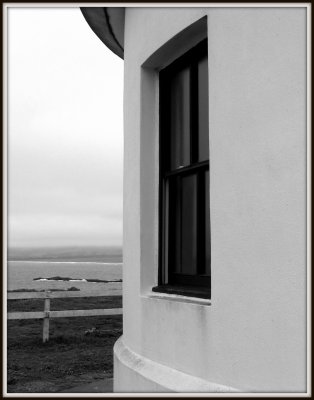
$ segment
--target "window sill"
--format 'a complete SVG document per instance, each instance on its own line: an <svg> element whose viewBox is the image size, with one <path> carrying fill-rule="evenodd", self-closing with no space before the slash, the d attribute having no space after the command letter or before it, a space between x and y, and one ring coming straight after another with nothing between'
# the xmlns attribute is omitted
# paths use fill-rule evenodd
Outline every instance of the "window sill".
<svg viewBox="0 0 314 400"><path fill-rule="evenodd" d="M206 291L207 292L194 288L190 288L177 286L163 285L152 287L152 291L149 296L151 297L170 300L178 300L176 301L195 303L205 305L211 305L210 292Z"/></svg>

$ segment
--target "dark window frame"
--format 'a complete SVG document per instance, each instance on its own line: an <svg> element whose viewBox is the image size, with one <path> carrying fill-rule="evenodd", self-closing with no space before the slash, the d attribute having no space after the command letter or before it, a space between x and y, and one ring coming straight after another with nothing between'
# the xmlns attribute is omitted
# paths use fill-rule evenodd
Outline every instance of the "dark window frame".
<svg viewBox="0 0 314 400"><path fill-rule="evenodd" d="M205 192L206 188L205 175L208 170L208 189L209 187L209 160L199 161L199 136L198 115L199 111L198 96L198 62L207 56L207 39L205 39L159 72L159 105L160 109L159 160L160 165L159 172L159 264L158 285L151 290L158 292L163 292L203 298L211 298L211 275L205 272L206 245L205 240L205 224L208 223L208 229L210 238L210 221L205 222ZM167 272L166 267L171 261L174 250L167 252L166 247L170 248L165 235L171 228L171 221L175 217L166 217L166 213L172 213L171 204L166 204L166 185L173 190L174 186L182 182L182 177L196 176L196 193L197 255L197 273L193 275L174 272L174 264ZM189 71L189 101L190 123L189 130L190 164L171 169L170 140L170 107L169 84L177 72L187 67ZM180 238L180 251L182 255L182 238ZM210 270L210 247L209 249L209 272ZM172 202L173 204L173 196L168 195ZM178 182L170 184L172 179ZM180 198L180 208L182 203L182 198Z"/></svg>

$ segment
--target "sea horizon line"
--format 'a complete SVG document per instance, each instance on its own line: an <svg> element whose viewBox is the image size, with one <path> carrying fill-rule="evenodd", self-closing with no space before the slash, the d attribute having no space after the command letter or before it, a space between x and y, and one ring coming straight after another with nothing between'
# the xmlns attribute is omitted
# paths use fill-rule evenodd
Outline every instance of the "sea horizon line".
<svg viewBox="0 0 314 400"><path fill-rule="evenodd" d="M83 261L63 261L45 260L6 260L9 262L15 262L34 263L51 263L62 264L67 263L71 264L84 263L102 264L111 265L120 265L124 263L122 262L112 262L92 261L87 261L89 260Z"/></svg>

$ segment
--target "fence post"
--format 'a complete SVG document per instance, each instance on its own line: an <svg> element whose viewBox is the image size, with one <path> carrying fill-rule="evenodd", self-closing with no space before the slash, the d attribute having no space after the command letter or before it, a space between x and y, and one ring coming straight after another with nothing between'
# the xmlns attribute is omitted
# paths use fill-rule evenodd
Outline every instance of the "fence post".
<svg viewBox="0 0 314 400"><path fill-rule="evenodd" d="M49 330L50 304L49 291L45 291L46 297L45 296L44 307L44 311L45 315L43 319L43 343L48 342L49 338Z"/></svg>

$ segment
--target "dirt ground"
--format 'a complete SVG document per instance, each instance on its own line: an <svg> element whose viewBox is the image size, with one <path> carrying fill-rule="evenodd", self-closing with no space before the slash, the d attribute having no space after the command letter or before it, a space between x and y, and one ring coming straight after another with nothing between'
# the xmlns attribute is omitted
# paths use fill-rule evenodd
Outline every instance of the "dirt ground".
<svg viewBox="0 0 314 400"><path fill-rule="evenodd" d="M115 342L122 333L122 315L111 316L62 318L50 319L50 338L48 343L42 343L42 320L8 320L7 342L8 346L7 351L7 393L56 393L76 386L90 383L98 379L109 378L113 376L113 346ZM123 307L121 297L105 298L92 298L54 299L51 303L51 310L64 309L115 308ZM32 311L43 310L43 302L39 300L13 300L8 302L8 311Z"/></svg>

